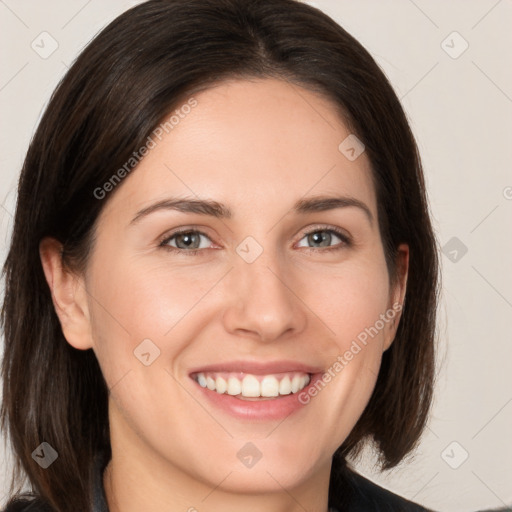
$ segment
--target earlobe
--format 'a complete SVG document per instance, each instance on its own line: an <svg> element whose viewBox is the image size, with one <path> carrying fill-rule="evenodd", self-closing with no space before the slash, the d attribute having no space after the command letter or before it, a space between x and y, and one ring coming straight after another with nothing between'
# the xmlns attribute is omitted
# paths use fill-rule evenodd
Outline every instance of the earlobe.
<svg viewBox="0 0 512 512"><path fill-rule="evenodd" d="M392 291L391 289L389 308L389 315L393 318L389 321L384 343L383 350L385 351L390 347L394 340L398 327L404 306L406 293L409 264L409 246L406 244L399 244L396 265L397 276Z"/></svg>
<svg viewBox="0 0 512 512"><path fill-rule="evenodd" d="M40 257L46 280L50 289L55 310L60 322L64 336L70 345L81 350L92 348L92 342L87 297L82 279L65 267L62 261L62 244L54 238L47 237L40 242L39 249Z"/></svg>

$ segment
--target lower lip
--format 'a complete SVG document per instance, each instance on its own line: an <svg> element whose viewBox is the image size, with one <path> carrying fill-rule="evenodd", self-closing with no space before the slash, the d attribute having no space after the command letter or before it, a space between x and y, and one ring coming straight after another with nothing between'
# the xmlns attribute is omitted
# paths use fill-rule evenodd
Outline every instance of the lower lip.
<svg viewBox="0 0 512 512"><path fill-rule="evenodd" d="M281 420L303 408L305 404L299 402L299 396L305 396L308 392L309 388L313 386L317 380L321 378L321 373L311 375L309 384L299 392L292 394L279 396L279 397L254 400L244 400L225 393L221 394L203 387L198 384L194 379L192 379L199 391L206 399L216 407L240 419L244 419L252 421L261 420L265 421L270 420Z"/></svg>

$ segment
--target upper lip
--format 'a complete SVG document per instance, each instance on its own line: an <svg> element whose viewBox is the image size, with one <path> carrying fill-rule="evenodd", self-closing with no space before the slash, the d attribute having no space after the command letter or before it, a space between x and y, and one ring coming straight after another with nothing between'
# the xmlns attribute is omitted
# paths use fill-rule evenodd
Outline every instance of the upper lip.
<svg viewBox="0 0 512 512"><path fill-rule="evenodd" d="M258 375L293 372L299 372L315 374L323 371L322 368L295 361L284 360L278 361L261 362L255 361L232 361L206 365L194 368L188 373L193 374L208 372L240 372Z"/></svg>

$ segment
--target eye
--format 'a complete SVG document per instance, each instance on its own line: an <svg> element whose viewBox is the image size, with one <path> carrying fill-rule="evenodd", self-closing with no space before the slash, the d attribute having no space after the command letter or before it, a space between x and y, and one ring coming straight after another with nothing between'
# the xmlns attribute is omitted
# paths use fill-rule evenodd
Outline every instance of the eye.
<svg viewBox="0 0 512 512"><path fill-rule="evenodd" d="M160 242L160 246L170 250L181 251L185 251L189 253L195 253L195 252L209 247L209 243L202 243L202 238L210 240L208 236L201 232L196 230L188 230L176 232L170 236L168 236Z"/></svg>
<svg viewBox="0 0 512 512"><path fill-rule="evenodd" d="M167 236L158 244L165 249L175 252L181 252L191 256L211 246L211 239L205 234L200 231L192 229L184 229ZM323 252L334 250L339 250L350 245L350 238L339 230L332 228L325 228L321 229L316 229L305 233L297 246L306 248L314 251L319 250ZM305 239L305 244L301 241Z"/></svg>
<svg viewBox="0 0 512 512"><path fill-rule="evenodd" d="M301 240L305 240L305 245L299 242L298 247L305 247L314 250L318 248L327 247L327 250L338 250L350 245L350 240L345 234L335 229L330 228L328 229L318 229L305 233ZM333 241L336 245L332 245ZM336 238L338 241L336 244Z"/></svg>

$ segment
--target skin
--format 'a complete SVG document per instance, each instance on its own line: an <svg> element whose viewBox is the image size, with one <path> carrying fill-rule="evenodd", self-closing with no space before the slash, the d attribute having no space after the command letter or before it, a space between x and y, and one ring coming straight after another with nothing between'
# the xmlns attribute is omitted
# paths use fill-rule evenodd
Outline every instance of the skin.
<svg viewBox="0 0 512 512"><path fill-rule="evenodd" d="M331 457L359 419L373 391L383 352L391 345L398 325L398 314L305 406L282 421L247 421L226 413L205 400L189 372L198 366L232 360L268 361L293 360L329 369L366 327L373 326L381 314L403 301L407 279L408 247L401 245L398 258L399 280L391 287L378 227L377 208L369 161L365 154L350 162L337 148L350 133L330 102L317 94L277 79L228 81L195 95L198 105L146 155L137 168L108 197L97 224L97 238L84 275L63 269L57 240L45 239L40 246L41 259L66 339L75 349L94 349L110 391L109 411L113 457L103 477L110 510L126 512L145 510L160 511L326 511ZM130 224L137 212L158 201L174 196L212 199L225 204L234 212L229 220L163 208ZM357 199L368 207L372 221L361 208L348 207L304 214L291 211L296 200L318 195L341 195ZM194 228L204 233L198 254L170 251L159 245L161 237L180 227ZM160 349L160 356L149 366L142 365L132 351L148 337ZM323 248L306 234L336 227L352 238L348 245L335 236ZM250 235L264 250L254 262L248 264L236 251L237 246ZM248 441L256 445L262 456L256 465L247 469L236 454ZM178 247L176 237L169 244Z"/></svg>

